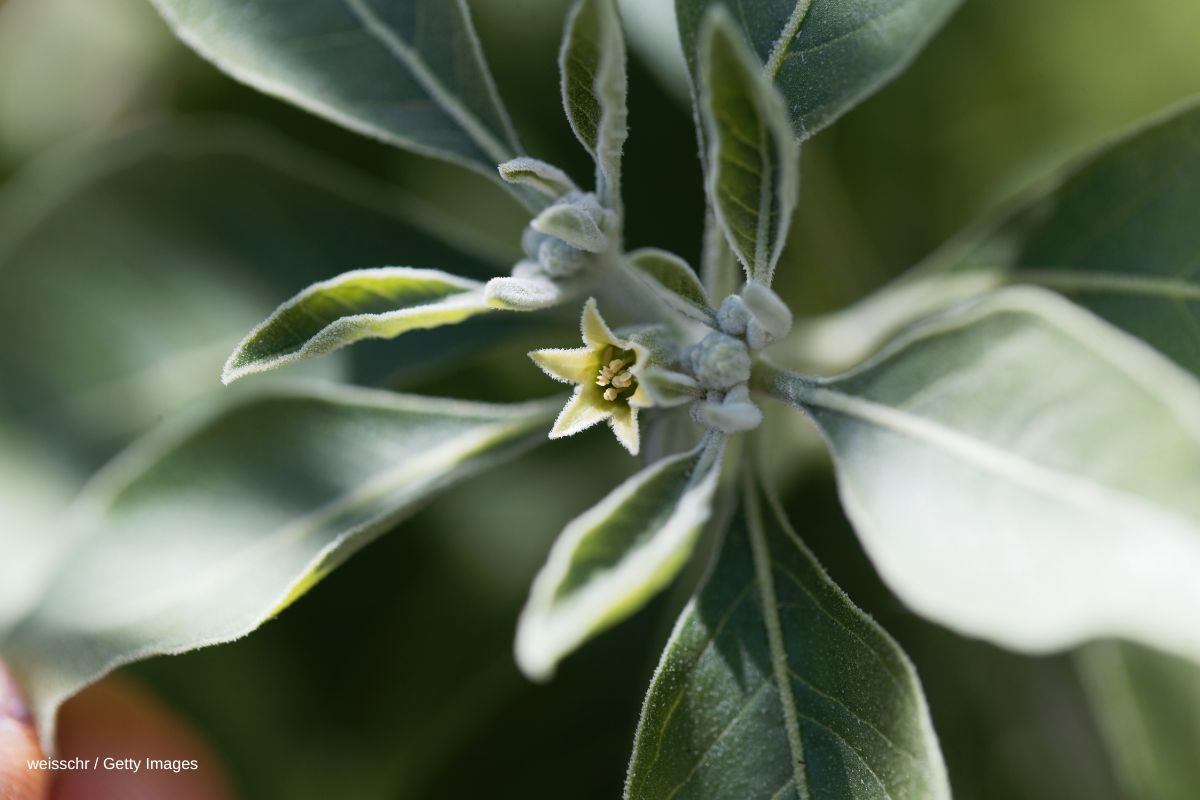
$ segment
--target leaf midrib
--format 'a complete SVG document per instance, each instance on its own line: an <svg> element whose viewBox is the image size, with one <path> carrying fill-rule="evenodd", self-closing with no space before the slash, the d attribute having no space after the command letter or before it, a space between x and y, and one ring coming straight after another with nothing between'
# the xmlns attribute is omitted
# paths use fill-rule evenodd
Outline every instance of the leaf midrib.
<svg viewBox="0 0 1200 800"><path fill-rule="evenodd" d="M784 725L791 753L795 785L802 800L810 800L805 770L804 755L795 702L790 681L790 673L772 572L772 559L763 525L761 508L751 478L748 474L743 483L743 500L746 510L746 525L762 607L762 614L771 660L773 677L779 697Z"/></svg>
<svg viewBox="0 0 1200 800"><path fill-rule="evenodd" d="M847 416L906 437L957 457L967 464L1033 493L1086 508L1104 507L1119 513L1132 509L1152 517L1172 519L1186 527L1197 527L1195 522L1174 509L1167 509L1122 489L1103 484L1047 466L932 420L869 400L826 388L810 387L800 392L799 402Z"/></svg>
<svg viewBox="0 0 1200 800"><path fill-rule="evenodd" d="M788 20L775 43L762 72L769 80L773 81L777 78L788 51L797 38L801 27L813 3L813 0L798 0L795 4Z"/></svg>

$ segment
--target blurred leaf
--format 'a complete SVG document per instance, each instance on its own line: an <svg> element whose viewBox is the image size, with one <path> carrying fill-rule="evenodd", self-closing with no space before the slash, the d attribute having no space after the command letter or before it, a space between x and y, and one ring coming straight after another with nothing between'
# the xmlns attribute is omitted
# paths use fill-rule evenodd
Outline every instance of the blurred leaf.
<svg viewBox="0 0 1200 800"><path fill-rule="evenodd" d="M577 138L596 162L596 189L603 203L610 208L621 208L621 155L628 134L626 97L627 87L625 44L615 0L578 0L569 15L560 54L561 90L566 115Z"/></svg>
<svg viewBox="0 0 1200 800"><path fill-rule="evenodd" d="M34 610L9 632L0 650L22 678L33 703L45 743L51 741L56 707L74 692L119 665L155 654L180 652L244 636L292 602L355 551L386 530L434 492L540 442L560 400L505 406L426 398L318 384L253 399L159 431L125 453L93 482L76 507L69 527L75 543Z"/></svg>
<svg viewBox="0 0 1200 800"><path fill-rule="evenodd" d="M682 46L695 84L702 84L701 31L705 15L713 6L727 9L751 44L767 78L777 85L787 102L787 109L797 139L806 139L828 125L903 70L959 4L959 0L755 0L749 3L731 0L675 0Z"/></svg>
<svg viewBox="0 0 1200 800"><path fill-rule="evenodd" d="M73 465L53 455L6 421L0 418L0 634L20 616L35 598L53 564L62 544L63 537L54 524L75 493L81 479Z"/></svg>
<svg viewBox="0 0 1200 800"><path fill-rule="evenodd" d="M1057 290L1111 322L1144 340L1200 376L1200 228L1195 214L1200 205L1200 105L1194 104L1102 150L1047 195L1034 199L981 238L948 255L956 269L983 269L1009 273L1009 280L1036 284Z"/></svg>
<svg viewBox="0 0 1200 800"><path fill-rule="evenodd" d="M519 155L522 149L490 75L464 0L271 0L218 0L198 4L189 0L152 0L181 39L234 78L358 132L422 154L457 162L496 179L496 165Z"/></svg>
<svg viewBox="0 0 1200 800"><path fill-rule="evenodd" d="M1027 283L1056 290L1149 344L1200 376L1200 229L1193 212L1200 204L1200 106L1194 103L1100 150L1065 177L1043 182L997 221L990 219L967 231L908 274L849 309L802 325L797 331L791 353L809 363L846 365L865 357L896 331L918 318L1004 283Z"/></svg>
<svg viewBox="0 0 1200 800"><path fill-rule="evenodd" d="M515 656L523 672L536 679L549 678L560 660L587 640L637 611L673 579L690 555L695 539L710 514L712 496L717 483L723 440L710 438L689 452L667 457L644 469L609 493L602 501L571 522L560 535L534 584L518 625Z"/></svg>
<svg viewBox="0 0 1200 800"><path fill-rule="evenodd" d="M753 800L869 798L950 798L945 769L914 668L894 641L831 581L790 527L776 502L748 479L743 482L742 503L709 578L681 615L655 673L639 724L625 792L628 800Z"/></svg>
<svg viewBox="0 0 1200 800"><path fill-rule="evenodd" d="M793 140L782 101L770 82L760 76L761 66L742 41L742 35L728 14L718 5L707 18L700 43L698 105L708 147L708 189L713 209L730 246L751 280L769 285L786 240L798 189L798 150Z"/></svg>
<svg viewBox="0 0 1200 800"><path fill-rule="evenodd" d="M654 248L644 248L626 255L626 262L649 286L670 307L687 317L700 322L712 324L713 318L708 296L698 276L688 263L675 254Z"/></svg>
<svg viewBox="0 0 1200 800"><path fill-rule="evenodd" d="M223 382L230 383L240 378L334 351L365 338L393 338L407 331L453 324L491 309L483 301L483 284L439 271L397 267L353 271L313 285L282 305L242 341L230 357L223 371Z"/></svg>
<svg viewBox="0 0 1200 800"><path fill-rule="evenodd" d="M993 293L917 327L865 366L830 380L779 377L770 390L810 412L832 446L843 504L882 578L916 611L953 629L1023 651L1045 652L1104 635L1128 637L1200 659L1200 582L1200 383L1140 342L1051 293L1024 287Z"/></svg>
<svg viewBox="0 0 1200 800"><path fill-rule="evenodd" d="M488 247L464 234L453 240L463 249L440 242L453 231L470 232L385 184L368 179L276 137L243 127L192 123L159 125L113 139L57 152L22 171L0 191L0 364L5 377L0 393L0 407L28 429L94 463L171 410L219 388L220 367L241 336L295 289L350 267L394 262L433 264L480 278L494 268L476 254ZM436 359L443 346L422 341L417 351L393 350L390 363Z"/></svg>
<svg viewBox="0 0 1200 800"><path fill-rule="evenodd" d="M154 11L142 0L110 0L102 4L79 3L74 0L4 0L0 2L0 161L10 154L15 162L40 152L52 143L103 127L140 106L151 96L143 91L150 82L161 78L172 42Z"/></svg>
<svg viewBox="0 0 1200 800"><path fill-rule="evenodd" d="M1079 652L1078 659L1096 713L1129 800L1193 800L1200 785L1200 680L1200 667L1193 663L1139 646L1107 642L1088 645Z"/></svg>

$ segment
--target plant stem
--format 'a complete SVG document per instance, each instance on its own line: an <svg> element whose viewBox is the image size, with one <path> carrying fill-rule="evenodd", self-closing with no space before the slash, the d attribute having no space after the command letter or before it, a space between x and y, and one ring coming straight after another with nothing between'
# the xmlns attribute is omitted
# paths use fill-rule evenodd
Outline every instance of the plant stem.
<svg viewBox="0 0 1200 800"><path fill-rule="evenodd" d="M812 404L813 392L819 388L819 379L793 372L779 367L765 360L759 360L754 364L749 385L754 390L803 410L807 410Z"/></svg>

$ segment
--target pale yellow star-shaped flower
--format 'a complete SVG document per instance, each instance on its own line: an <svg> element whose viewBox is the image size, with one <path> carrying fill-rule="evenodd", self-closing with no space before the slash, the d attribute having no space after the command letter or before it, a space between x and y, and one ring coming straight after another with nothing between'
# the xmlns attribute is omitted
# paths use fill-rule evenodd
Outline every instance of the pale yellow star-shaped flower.
<svg viewBox="0 0 1200 800"><path fill-rule="evenodd" d="M577 385L572 396L558 417L550 433L550 438L566 437L604 421L608 423L618 441L632 454L638 454L640 443L637 410L653 405L651 398L638 381L638 374L649 362L649 350L635 341L617 337L601 317L594 299L589 298L584 307L581 322L584 347L572 349L548 349L533 351L529 355L548 375L558 380Z"/></svg>

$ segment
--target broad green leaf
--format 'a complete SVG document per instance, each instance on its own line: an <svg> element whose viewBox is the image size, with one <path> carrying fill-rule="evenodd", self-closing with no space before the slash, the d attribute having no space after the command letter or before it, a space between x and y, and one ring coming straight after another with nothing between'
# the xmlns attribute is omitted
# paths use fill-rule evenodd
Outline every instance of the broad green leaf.
<svg viewBox="0 0 1200 800"><path fill-rule="evenodd" d="M788 114L797 139L805 140L837 119L904 69L959 4L960 0L675 0L680 36L694 84L700 84L701 30L705 14L713 7L726 8L754 49L766 77L776 85L786 100Z"/></svg>
<svg viewBox="0 0 1200 800"><path fill-rule="evenodd" d="M1086 646L1078 656L1085 683L1119 777L1129 800L1193 800L1200 785L1200 762L1196 757L1200 749L1200 665L1135 645L1106 642Z"/></svg>
<svg viewBox="0 0 1200 800"><path fill-rule="evenodd" d="M393 338L408 331L453 324L490 310L483 297L484 284L434 270L393 267L353 271L313 285L279 307L272 315L248 334L228 359L221 377L225 383L301 360L325 354L367 338Z"/></svg>
<svg viewBox="0 0 1200 800"><path fill-rule="evenodd" d="M521 154L520 145L488 71L465 0L305 0L301 8L291 0L152 0L179 38L235 79L329 119L345 127L419 153L460 163L495 178L497 165Z"/></svg>
<svg viewBox="0 0 1200 800"><path fill-rule="evenodd" d="M718 477L723 440L711 437L691 451L664 458L627 480L564 529L532 586L530 597L519 621L515 649L518 664L525 674L536 680L549 679L560 660L596 634L629 617L672 580L689 558L697 535L708 518Z"/></svg>
<svg viewBox="0 0 1200 800"><path fill-rule="evenodd" d="M915 670L897 644L831 581L786 521L776 501L746 479L741 503L709 578L683 611L655 672L640 719L625 789L626 800L858 800L862 799L927 800L951 797L944 766Z"/></svg>
<svg viewBox="0 0 1200 800"><path fill-rule="evenodd" d="M0 651L23 679L46 742L51 740L55 708L75 691L119 665L155 654L180 652L241 637L275 615L342 562L438 490L541 441L560 400L505 407L316 384L245 401L154 434L123 455L91 484L75 507L70 530L76 542L36 607L0 641Z"/></svg>
<svg viewBox="0 0 1200 800"><path fill-rule="evenodd" d="M710 13L701 36L699 67L699 110L707 144L708 193L717 219L731 247L750 280L769 285L786 240L797 197L799 157L779 94L760 74L761 67L728 14L719 6Z"/></svg>
<svg viewBox="0 0 1200 800"><path fill-rule="evenodd" d="M559 58L562 97L567 117L576 136L596 162L596 190L607 208L621 208L621 155L628 135L626 53L619 15L614 0L578 0L569 15Z"/></svg>
<svg viewBox="0 0 1200 800"><path fill-rule="evenodd" d="M638 276L642 278L659 297L672 308L685 316L708 324L712 324L713 316L708 296L698 276L688 263L678 256L669 252L653 248L646 248L629 253L625 261Z"/></svg>
<svg viewBox="0 0 1200 800"><path fill-rule="evenodd" d="M809 411L832 447L843 503L881 577L915 610L954 629L1024 651L1044 652L1103 636L1123 637L1200 659L1200 491L1200 382L1145 345L1050 292L1021 287L987 295L916 328L865 366L828 381L762 376L765 388Z"/></svg>

